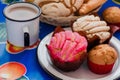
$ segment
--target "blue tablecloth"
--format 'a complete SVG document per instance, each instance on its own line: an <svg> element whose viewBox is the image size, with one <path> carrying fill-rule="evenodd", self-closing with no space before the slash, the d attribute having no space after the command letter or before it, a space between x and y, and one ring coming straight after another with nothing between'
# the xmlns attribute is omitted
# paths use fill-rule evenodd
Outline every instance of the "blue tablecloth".
<svg viewBox="0 0 120 80"><path fill-rule="evenodd" d="M13 61L18 62L24 64L27 70L26 70L27 72L18 79L16 80L22 80L24 77L24 80L52 80L56 79L43 70L41 66L38 61L37 54L37 48L30 50L26 50L18 54L10 54L7 52L5 46L6 48L6 43L0 43L0 65L1 67L4 63L11 62L15 62ZM48 34L54 30L55 28L55 26L50 25L40 22L40 32L39 36L41 40ZM102 12L102 11L109 6L114 6L112 5L119 6L120 8L120 5L118 4L113 3L112 0L110 0L105 4L104 4L99 12L100 16ZM0 24L5 24L5 18L3 16L2 12L3 8L7 5L6 4L2 4L0 1ZM118 31L113 35L120 40L120 32ZM1 25L0 25L1 28L3 26ZM7 1L9 1L9 0L5 0ZM2 0L4 1L6 1L4 0ZM10 0L11 1L13 0Z"/></svg>

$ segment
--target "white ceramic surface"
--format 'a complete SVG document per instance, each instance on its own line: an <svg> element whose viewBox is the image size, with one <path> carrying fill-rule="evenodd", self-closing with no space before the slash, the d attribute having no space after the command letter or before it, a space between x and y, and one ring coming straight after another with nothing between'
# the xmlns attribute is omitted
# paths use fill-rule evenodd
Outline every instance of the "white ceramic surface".
<svg viewBox="0 0 120 80"><path fill-rule="evenodd" d="M120 51L119 47L120 49L120 44L119 40L118 40L114 37L111 38L110 45L114 47L118 52L118 58L111 72L107 74L101 75L95 74L89 70L86 64L86 60L84 63L84 64L81 65L80 68L75 71L71 72L64 72L56 68L52 63L48 54L47 47L46 49L46 44L48 44L50 40L52 33L51 33L45 37L41 42L38 47L37 53L38 59L40 64L43 68L45 70L51 74L57 77L58 78L62 79L63 80L112 80L120 76Z"/></svg>
<svg viewBox="0 0 120 80"><path fill-rule="evenodd" d="M18 3L14 3L5 7L4 12L4 16L6 17L6 21L7 35L7 40L12 44L16 46L24 47L26 42L25 42L24 38L25 40L25 35L23 34L28 33L29 37L29 40L27 41L29 44L29 46L34 44L35 43L36 43L39 38L39 17L41 13L40 8L35 5L31 3L20 2ZM27 28L27 30L26 32L24 28Z"/></svg>

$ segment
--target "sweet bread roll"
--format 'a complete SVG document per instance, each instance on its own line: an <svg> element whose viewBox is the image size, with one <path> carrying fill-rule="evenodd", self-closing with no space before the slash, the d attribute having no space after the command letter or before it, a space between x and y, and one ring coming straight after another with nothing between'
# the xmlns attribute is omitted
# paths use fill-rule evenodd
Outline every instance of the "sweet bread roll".
<svg viewBox="0 0 120 80"><path fill-rule="evenodd" d="M62 26L70 26L74 21L80 17L82 16L78 13L79 11L80 8L81 10L81 6L85 5L83 4L88 4L89 1L91 3L91 1L94 2L94 0L34 0L34 3L38 5L42 10L42 13L40 17L40 21L50 24L54 25L55 26L61 25ZM99 9L99 5L98 8L95 9L91 11L91 10L87 12L89 13L93 13L98 11ZM93 4L89 4L91 5L89 6L93 6ZM87 8L89 8L88 6Z"/></svg>
<svg viewBox="0 0 120 80"><path fill-rule="evenodd" d="M50 16L59 17L64 16L62 17L69 16L71 13L70 9L66 8L66 6L62 3L50 3L45 5L44 5L41 7L42 11L43 14L46 15Z"/></svg>
<svg viewBox="0 0 120 80"><path fill-rule="evenodd" d="M115 7L110 7L104 10L103 14L103 18L109 23L120 23L120 8L118 7L117 7L113 6Z"/></svg>
<svg viewBox="0 0 120 80"><path fill-rule="evenodd" d="M103 43L107 43L110 39L111 37L110 28L105 21L101 21L99 17L98 16L88 15L83 17L82 17L78 19L76 19L78 20L74 22L72 28L73 31L77 32L81 35L85 36L88 41L88 45L89 43L88 48L89 49L90 49L96 45Z"/></svg>
<svg viewBox="0 0 120 80"><path fill-rule="evenodd" d="M41 7L42 5L53 2L59 2L59 0L34 0L34 3Z"/></svg>
<svg viewBox="0 0 120 80"><path fill-rule="evenodd" d="M90 16L85 16L81 18L80 18L75 22L73 24L73 31L78 31L76 32L82 31L86 33L86 38L87 36L88 40L92 38L94 37L92 36L96 36L95 35L99 37L100 38L100 42L98 43L102 43L107 40L110 36L110 32L108 31L110 31L110 27L106 25L108 24L104 21L100 21L100 18L98 17L92 16L94 15L88 15Z"/></svg>
<svg viewBox="0 0 120 80"><path fill-rule="evenodd" d="M111 72L116 61L118 57L118 53L117 52L114 48L107 44L100 44L102 45L98 45L93 48L92 47L92 51L91 49L88 54L88 58L87 62L88 64L88 68L93 72L99 74L105 74Z"/></svg>
<svg viewBox="0 0 120 80"><path fill-rule="evenodd" d="M43 14L47 15L45 14L49 15L48 14L52 16L59 16L57 17L61 16L64 17L65 16L69 16L73 14L75 13L73 12L75 12L80 8L83 3L83 0L35 0L34 3L35 3L41 7L42 9ZM55 13L61 13L59 15Z"/></svg>
<svg viewBox="0 0 120 80"><path fill-rule="evenodd" d="M72 10L74 12L78 10L81 6L82 5L84 0L64 0L61 2L63 2L65 6Z"/></svg>
<svg viewBox="0 0 120 80"><path fill-rule="evenodd" d="M80 16L81 15L84 15L99 7L107 1L108 0L85 0L88 1L84 4L82 6L79 11Z"/></svg>

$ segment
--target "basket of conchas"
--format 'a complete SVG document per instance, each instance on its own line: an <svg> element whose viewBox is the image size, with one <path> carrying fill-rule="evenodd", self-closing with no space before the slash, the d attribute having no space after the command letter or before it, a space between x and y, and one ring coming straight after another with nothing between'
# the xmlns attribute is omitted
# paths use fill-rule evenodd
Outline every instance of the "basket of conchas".
<svg viewBox="0 0 120 80"><path fill-rule="evenodd" d="M80 17L88 14L96 13L106 1L107 0L25 0L31 2L32 2L36 4L41 8L42 12L41 16L40 17L40 21L56 26L59 25L63 26L67 26L71 25L71 23Z"/></svg>

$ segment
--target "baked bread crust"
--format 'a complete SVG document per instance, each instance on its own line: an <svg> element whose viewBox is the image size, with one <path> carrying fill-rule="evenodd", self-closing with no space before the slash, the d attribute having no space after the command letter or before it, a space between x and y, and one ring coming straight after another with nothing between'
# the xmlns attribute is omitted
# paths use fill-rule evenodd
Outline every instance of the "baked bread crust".
<svg viewBox="0 0 120 80"><path fill-rule="evenodd" d="M99 17L97 16L92 15L88 15L83 17L82 17L78 19L74 22L72 27L73 31L78 32L84 32L86 37L87 37L88 42L90 42L93 37L94 39L94 36L98 36L100 40L99 43L102 43L106 41L111 35L110 31L110 27L106 25L108 24L104 21L101 21Z"/></svg>
<svg viewBox="0 0 120 80"><path fill-rule="evenodd" d="M86 14L99 7L107 1L108 0L86 0L85 2L79 10L79 14L81 15L85 15Z"/></svg>
<svg viewBox="0 0 120 80"><path fill-rule="evenodd" d="M55 26L61 25L61 26L70 26L72 24L72 22L74 22L76 19L82 16L82 14L79 14L79 11L81 8L82 5L86 4L86 2L89 3L89 5L93 5L90 3L93 2L93 0L90 0L90 1L89 0L34 0L34 2L33 3L37 4L38 6L40 6L41 9L42 9L42 15L40 16L40 20L41 22L44 22ZM98 6L98 4L95 4L96 5L99 7L96 7L95 9L91 9L91 11L85 14L85 15L89 13L89 14L94 13L98 11L104 2L101 3L101 4L99 4L99 6ZM97 2L97 0L95 2ZM62 9L60 9L61 7ZM105 0L106 1L106 0Z"/></svg>
<svg viewBox="0 0 120 80"><path fill-rule="evenodd" d="M117 57L117 53L115 49L109 45L107 44L102 44L100 45L99 45L95 47L88 53L88 57L90 61L96 64L103 65L112 64L116 61Z"/></svg>
<svg viewBox="0 0 120 80"><path fill-rule="evenodd" d="M120 8L118 7L112 6L114 7L110 7L104 10L103 14L103 18L109 23L120 23Z"/></svg>

